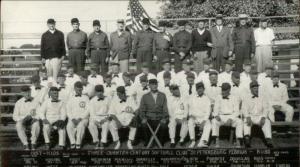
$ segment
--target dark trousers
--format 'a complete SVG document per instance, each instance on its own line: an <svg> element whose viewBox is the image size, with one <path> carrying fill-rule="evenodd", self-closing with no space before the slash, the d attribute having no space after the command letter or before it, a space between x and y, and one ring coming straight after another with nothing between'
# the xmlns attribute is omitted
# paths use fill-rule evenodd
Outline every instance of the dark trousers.
<svg viewBox="0 0 300 167"><path fill-rule="evenodd" d="M159 130L156 135L160 141L162 145L166 142L166 139L168 139L168 126L167 124L168 123L164 124L161 123ZM148 144L149 141L152 136L152 135L149 129L147 124L142 124L143 140ZM148 120L148 124L150 125L154 132L155 132L155 131L157 127L160 122L160 120ZM156 141L152 142L155 143L155 142Z"/></svg>
<svg viewBox="0 0 300 167"><path fill-rule="evenodd" d="M104 74L108 71L108 66L105 60L106 60L107 56L108 53L106 49L101 49L99 50L91 50L91 63L95 64L99 66L100 64L101 73ZM99 69L98 70L99 72Z"/></svg>
<svg viewBox="0 0 300 167"><path fill-rule="evenodd" d="M69 64L74 68L74 72L77 73L84 70L86 57L85 56L85 50L83 49L70 49L69 52Z"/></svg>
<svg viewBox="0 0 300 167"><path fill-rule="evenodd" d="M225 63L228 58L228 54L229 53L224 51L224 47L216 47L213 51L216 56L216 57L213 61L214 70L215 68L218 71L223 71L225 67ZM227 55L225 55L226 53Z"/></svg>
<svg viewBox="0 0 300 167"><path fill-rule="evenodd" d="M157 57L157 62L155 64L156 68L155 66L155 71L156 73L162 70L163 68L162 69L163 64L162 62L166 59L170 59L169 51L165 50L157 50L155 53L155 54Z"/></svg>
<svg viewBox="0 0 300 167"><path fill-rule="evenodd" d="M241 72L243 71L243 65L244 61L248 59L249 60L251 60L251 46L246 44L244 45L238 44L236 45L235 46L234 52L235 54L235 70Z"/></svg>
<svg viewBox="0 0 300 167"><path fill-rule="evenodd" d="M141 68L143 63L147 63L150 69L152 68L152 63L153 57L152 50L139 50L138 48L137 53L136 62L137 70L140 74L141 70Z"/></svg>

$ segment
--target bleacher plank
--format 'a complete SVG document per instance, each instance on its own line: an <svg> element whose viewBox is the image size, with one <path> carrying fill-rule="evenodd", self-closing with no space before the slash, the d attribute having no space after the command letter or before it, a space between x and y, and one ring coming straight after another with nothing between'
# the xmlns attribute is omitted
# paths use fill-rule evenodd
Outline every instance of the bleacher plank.
<svg viewBox="0 0 300 167"><path fill-rule="evenodd" d="M280 60L295 59L299 59L299 54L297 55L287 55L273 56L272 59L275 60Z"/></svg>
<svg viewBox="0 0 300 167"><path fill-rule="evenodd" d="M295 127L299 127L300 125L300 121L295 121L289 122L281 121L279 122L274 122L273 121L272 126L286 126Z"/></svg>
<svg viewBox="0 0 300 167"><path fill-rule="evenodd" d="M30 86L31 84L30 83L26 84L27 83L24 83L20 84L0 84L0 87L11 87L24 86Z"/></svg>

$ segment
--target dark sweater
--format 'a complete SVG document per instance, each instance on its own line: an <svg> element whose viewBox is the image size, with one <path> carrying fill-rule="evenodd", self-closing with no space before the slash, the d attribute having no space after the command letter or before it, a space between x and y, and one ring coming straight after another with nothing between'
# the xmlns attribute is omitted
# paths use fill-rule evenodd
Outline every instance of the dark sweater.
<svg viewBox="0 0 300 167"><path fill-rule="evenodd" d="M192 49L190 49L194 52L201 51L208 51L210 49L207 45L207 42L210 42L211 44L212 41L210 32L207 30L206 29L202 35L200 35L197 29L194 29L191 34L192 36Z"/></svg>
<svg viewBox="0 0 300 167"><path fill-rule="evenodd" d="M66 54L65 46L64 35L61 31L57 30L54 30L56 31L52 34L49 30L44 33L43 34L41 40L41 57L47 59L56 58L60 58Z"/></svg>

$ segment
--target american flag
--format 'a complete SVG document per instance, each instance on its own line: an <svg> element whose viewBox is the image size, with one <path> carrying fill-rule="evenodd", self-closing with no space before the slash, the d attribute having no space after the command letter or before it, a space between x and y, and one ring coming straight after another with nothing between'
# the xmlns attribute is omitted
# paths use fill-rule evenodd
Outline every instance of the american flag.
<svg viewBox="0 0 300 167"><path fill-rule="evenodd" d="M153 31L157 32L159 31L156 24L152 21L147 13L138 0L129 0L128 8L127 9L127 13L125 21L127 28L131 31L129 32L134 33L140 30L142 30L142 21L144 18L148 18L150 21L150 27Z"/></svg>

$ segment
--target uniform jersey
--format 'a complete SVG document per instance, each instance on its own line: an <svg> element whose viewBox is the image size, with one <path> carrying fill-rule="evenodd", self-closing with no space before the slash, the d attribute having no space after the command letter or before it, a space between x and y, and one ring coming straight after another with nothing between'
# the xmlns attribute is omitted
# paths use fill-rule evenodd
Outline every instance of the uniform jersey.
<svg viewBox="0 0 300 167"><path fill-rule="evenodd" d="M183 69L182 71L178 72L175 77L175 83L180 86L184 84L188 84L186 79L187 77L186 73ZM197 76L196 72L192 71L189 71L193 73L195 77Z"/></svg>
<svg viewBox="0 0 300 167"><path fill-rule="evenodd" d="M104 95L109 98L113 98L115 96L116 92L116 84L110 84L104 83L103 88L104 86Z"/></svg>
<svg viewBox="0 0 300 167"><path fill-rule="evenodd" d="M268 114L270 110L270 106L268 102L268 101L261 97L258 97L248 96L244 102L243 100L242 107L242 112L244 116L244 117L255 116L262 116L266 118L267 118Z"/></svg>
<svg viewBox="0 0 300 167"><path fill-rule="evenodd" d="M93 120L100 121L104 119L108 116L110 100L108 99L110 98L104 97L104 99L100 99L96 96L90 100L90 101L88 105L88 111L90 116L90 120Z"/></svg>
<svg viewBox="0 0 300 167"><path fill-rule="evenodd" d="M197 120L198 119L208 120L211 113L211 104L210 100L206 95L202 95L201 97L198 95L190 98L188 102L188 111L190 116L194 116Z"/></svg>
<svg viewBox="0 0 300 167"><path fill-rule="evenodd" d="M169 119L180 119L187 118L188 116L188 107L186 99L183 97L178 97L172 96L167 99L168 105Z"/></svg>
<svg viewBox="0 0 300 167"><path fill-rule="evenodd" d="M224 115L231 115L235 117L238 117L240 115L239 108L238 100L232 95L230 95L229 94L228 99L224 99L220 94L216 99L214 106L213 116Z"/></svg>
<svg viewBox="0 0 300 167"><path fill-rule="evenodd" d="M123 73L120 73L116 74L112 74L112 81L111 82L116 84L118 86L123 86L124 84L123 77Z"/></svg>
<svg viewBox="0 0 300 167"><path fill-rule="evenodd" d="M150 73L147 74L141 73L137 75L134 80L134 84L140 84L140 77L144 75L147 75L147 79L149 80L152 79L156 79L156 76L154 74Z"/></svg>
<svg viewBox="0 0 300 167"><path fill-rule="evenodd" d="M211 84L210 82L209 82L205 84L205 88L204 93L210 100L212 104L214 104L216 99L220 94L221 96L221 88L219 86Z"/></svg>
<svg viewBox="0 0 300 167"><path fill-rule="evenodd" d="M195 83L202 82L205 84L208 84L210 82L209 79L209 75L210 71L215 71L217 70L210 69L209 70L205 70L200 72L195 80Z"/></svg>
<svg viewBox="0 0 300 167"><path fill-rule="evenodd" d="M58 102L52 102L52 100L51 99L47 99L42 105L39 110L41 120L46 119L51 123L53 123L57 121L58 120L64 120L66 119L66 115L65 106L63 102L64 101L59 100Z"/></svg>
<svg viewBox="0 0 300 167"><path fill-rule="evenodd" d="M28 100L27 101L24 97L20 99L15 103L15 105L13 113L13 120L17 122L23 120L26 116L30 115L34 118L39 119L39 114L38 112L39 104L38 100L33 98L34 99Z"/></svg>
<svg viewBox="0 0 300 167"><path fill-rule="evenodd" d="M161 71L157 73L157 78L158 84L164 83L164 79L163 76L165 72L166 71ZM175 78L176 74L174 71L169 71L171 75L171 82L174 83L175 82Z"/></svg>
<svg viewBox="0 0 300 167"><path fill-rule="evenodd" d="M190 89L190 85L188 84L181 84L179 88L182 96L188 98L192 96L196 96L197 94L196 88L195 84L192 84Z"/></svg>
<svg viewBox="0 0 300 167"><path fill-rule="evenodd" d="M68 116L69 120L81 118L81 119L85 119L88 118L89 114L87 108L88 108L89 98L88 96L84 95L79 96L75 95L71 97L68 102L66 108L67 114L67 118Z"/></svg>
<svg viewBox="0 0 300 167"><path fill-rule="evenodd" d="M232 71L229 72L229 73L225 71L221 73L218 75L218 83L220 87L223 83L230 83L228 84L232 85L232 81L231 77L232 75Z"/></svg>
<svg viewBox="0 0 300 167"><path fill-rule="evenodd" d="M65 83L67 87L73 90L74 90L74 85L77 81L81 81L80 77L76 74L74 74L71 76L70 74L66 74L66 78Z"/></svg>
<svg viewBox="0 0 300 167"><path fill-rule="evenodd" d="M40 105L44 102L48 95L48 88L43 86L38 87L34 87L33 85L29 88L31 88L31 96L37 100L37 103L38 101Z"/></svg>
<svg viewBox="0 0 300 167"><path fill-rule="evenodd" d="M150 92L150 88L148 86L145 88L142 87L141 84L138 84L134 86L132 96L133 96L135 100L137 105L139 106L142 98L144 94L148 93Z"/></svg>
<svg viewBox="0 0 300 167"><path fill-rule="evenodd" d="M269 101L272 107L274 105L278 105L282 106L287 103L288 99L289 99L288 95L287 86L284 84L279 82L278 85L268 85L266 86L267 96Z"/></svg>
<svg viewBox="0 0 300 167"><path fill-rule="evenodd" d="M103 77L101 75L97 74L98 75L89 75L88 78L88 83L89 83L95 86L98 85L103 85L104 81L103 82Z"/></svg>

